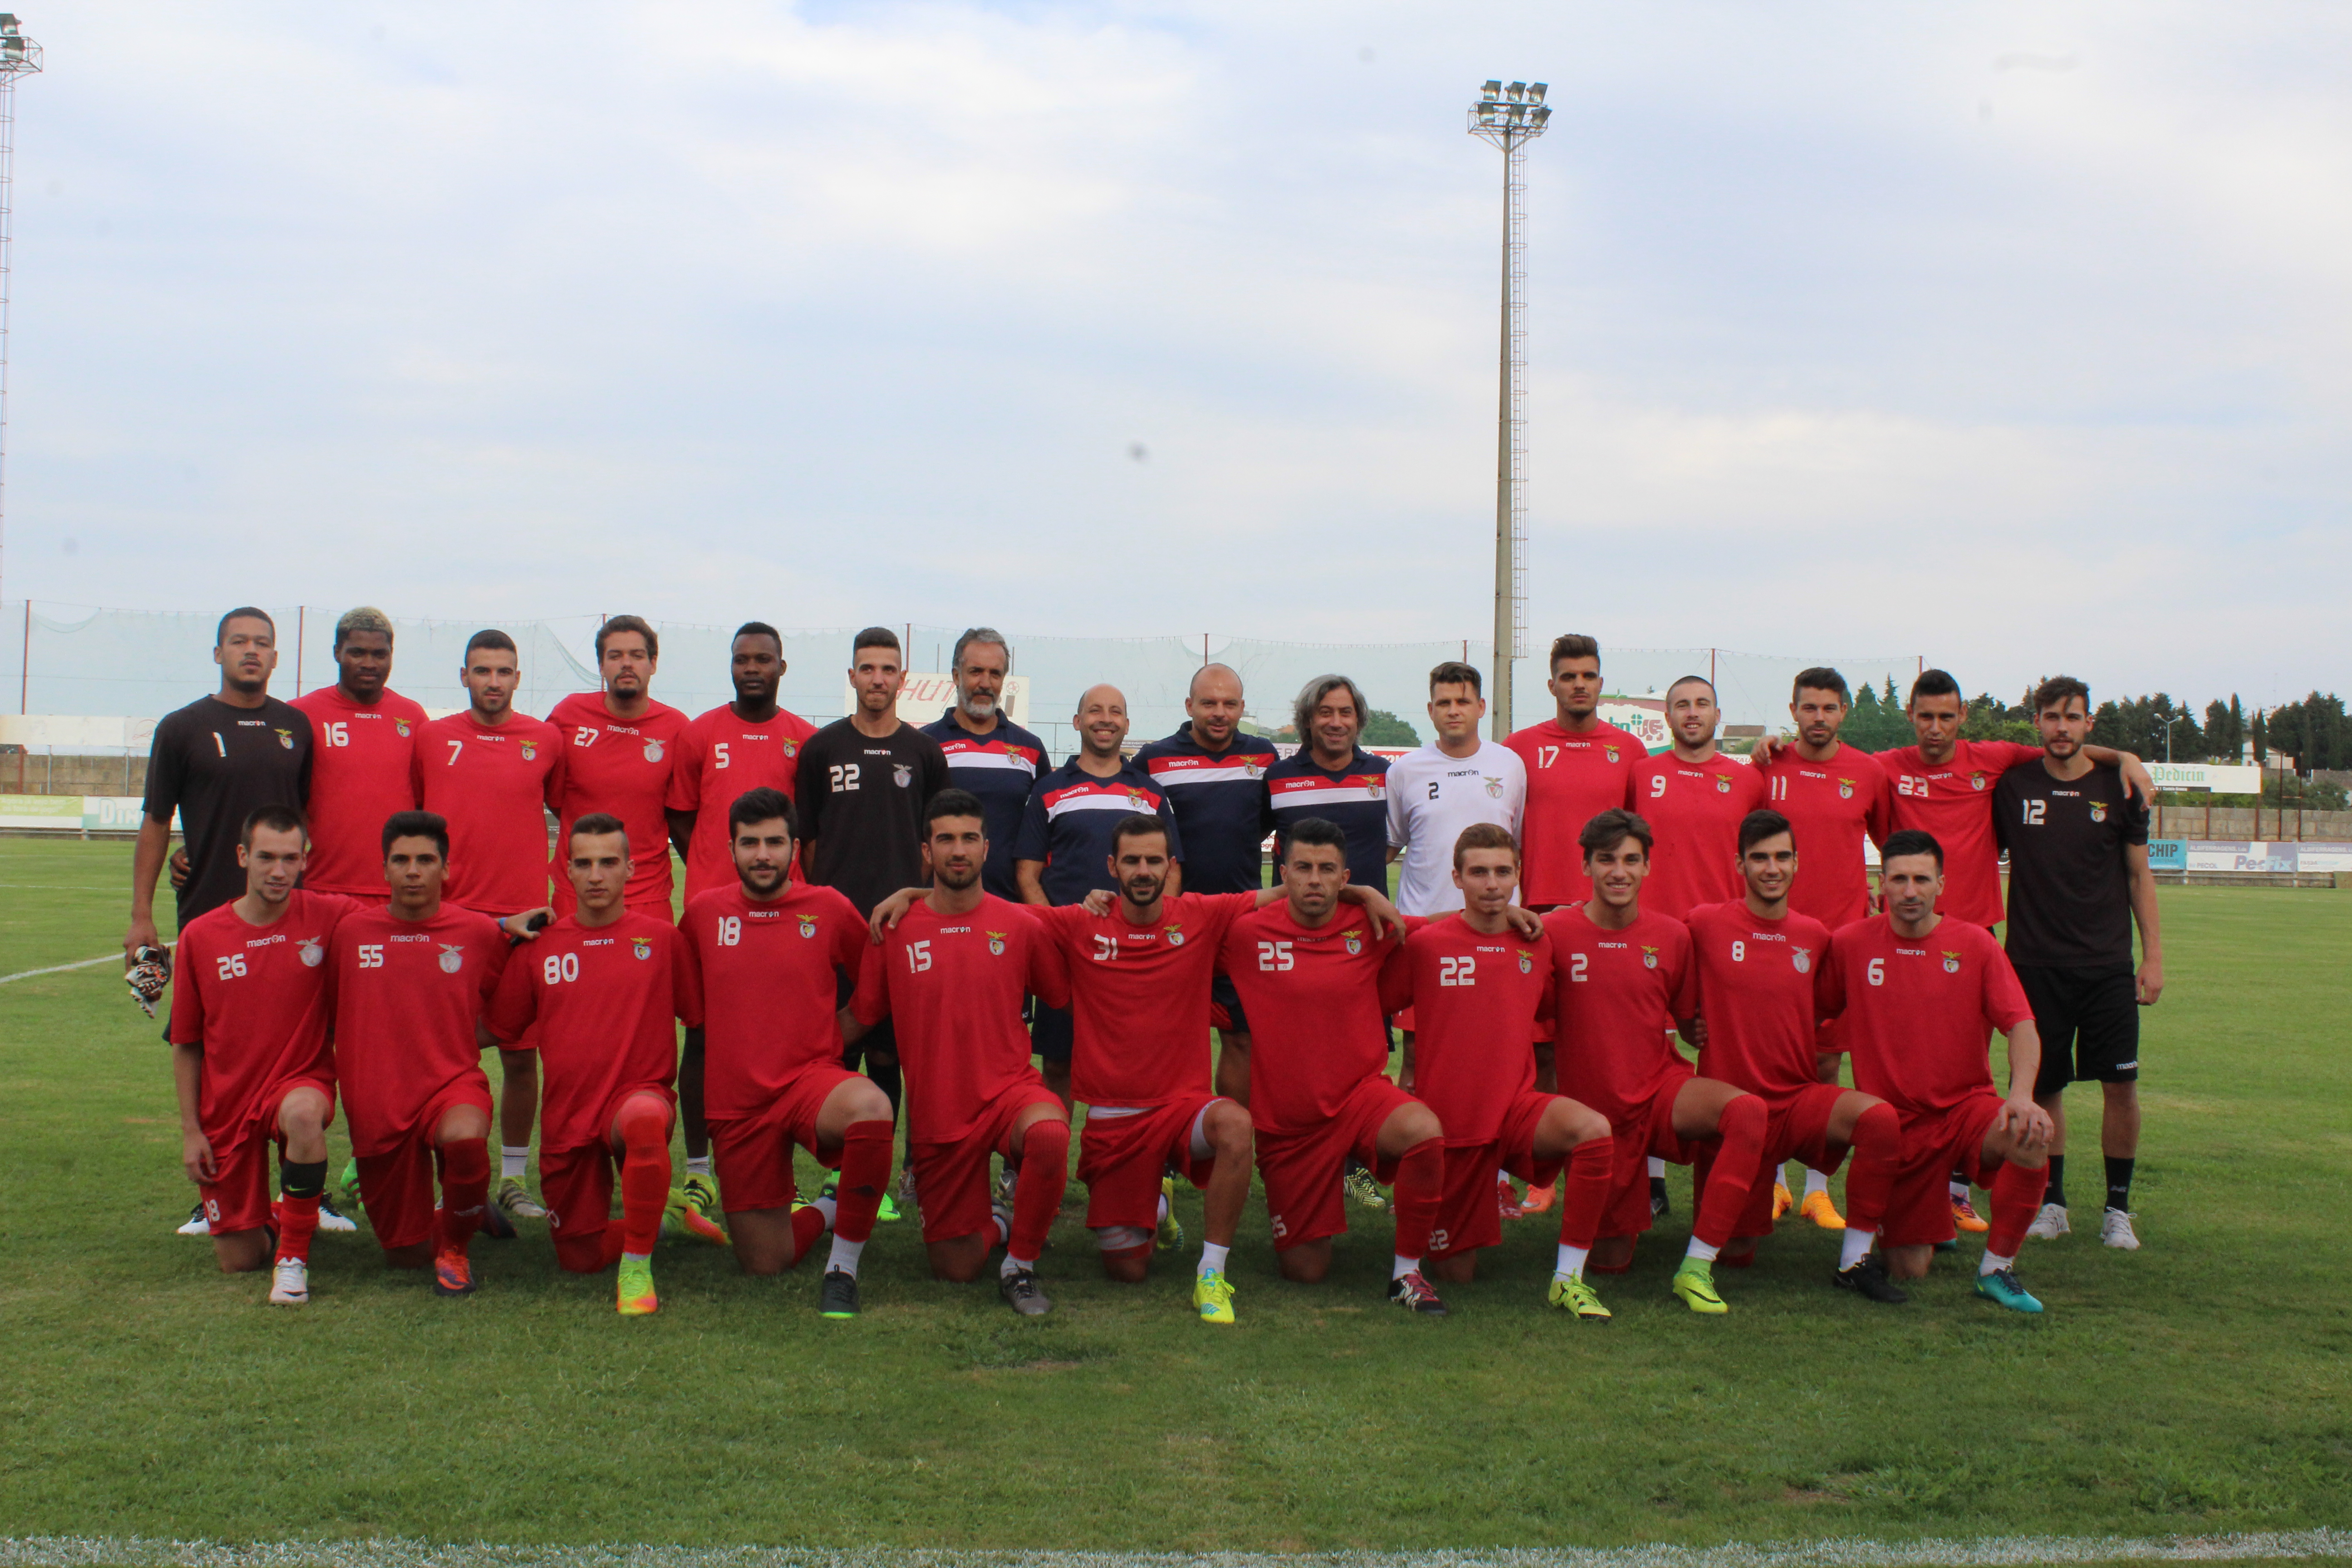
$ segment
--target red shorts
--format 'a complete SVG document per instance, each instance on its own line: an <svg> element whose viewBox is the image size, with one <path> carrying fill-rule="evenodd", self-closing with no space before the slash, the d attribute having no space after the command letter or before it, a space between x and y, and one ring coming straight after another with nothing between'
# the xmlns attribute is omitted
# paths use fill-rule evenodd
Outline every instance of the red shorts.
<svg viewBox="0 0 2352 1568"><path fill-rule="evenodd" d="M805 1068L787 1081L766 1109L755 1116L710 1120L709 1129L725 1213L751 1210L788 1209L796 1197L793 1148L803 1147L824 1168L837 1170L842 1152L822 1152L817 1146L817 1120L826 1100L841 1083L864 1078L832 1062L820 1062Z"/></svg>
<svg viewBox="0 0 2352 1568"><path fill-rule="evenodd" d="M1322 1126L1295 1132L1256 1131L1255 1152L1276 1250L1283 1250L1346 1231L1341 1188L1344 1163L1350 1155L1371 1169L1377 1181L1392 1182L1396 1161L1378 1156L1376 1145L1380 1127L1400 1108L1421 1103L1383 1075L1376 1074L1360 1083Z"/></svg>
<svg viewBox="0 0 2352 1568"><path fill-rule="evenodd" d="M1560 1097L1531 1090L1517 1094L1506 1110L1496 1139L1485 1142L1447 1143L1444 1155L1444 1188L1428 1250L1433 1257L1498 1246L1502 1237L1496 1187L1499 1174L1504 1172L1539 1187L1555 1182L1565 1162L1561 1157L1538 1162L1532 1150L1538 1122Z"/></svg>
<svg viewBox="0 0 2352 1568"><path fill-rule="evenodd" d="M428 1103L401 1142L383 1153L357 1156L362 1205L379 1244L387 1251L419 1245L434 1237L436 1215L436 1132L447 1112L460 1106L476 1106L488 1116L492 1108L486 1079L478 1071L446 1087Z"/></svg>
<svg viewBox="0 0 2352 1568"><path fill-rule="evenodd" d="M1130 1226L1150 1229L1157 1224L1161 1176L1172 1163L1196 1189L1206 1185L1215 1167L1214 1156L1194 1159L1190 1149L1194 1123L1223 1098L1203 1095L1111 1117L1091 1109L1081 1132L1077 1178L1088 1187L1087 1227Z"/></svg>
<svg viewBox="0 0 2352 1568"><path fill-rule="evenodd" d="M658 1094L668 1104L675 1122L675 1097L666 1089L640 1084L620 1091L605 1108L599 1121L607 1131L596 1142L566 1150L541 1149L541 1200L547 1209L551 1232L560 1237L574 1239L600 1235L610 1223L614 1191L622 1156L613 1147L609 1130L625 1100L640 1094Z"/></svg>
<svg viewBox="0 0 2352 1568"><path fill-rule="evenodd" d="M1985 1137L2002 1112L2003 1098L1990 1089L1979 1090L1946 1112L1897 1112L1903 1128L1902 1158L1879 1237L1885 1246L1933 1245L1957 1237L1948 1184L1951 1172L1962 1172L1976 1184L1987 1186L2002 1162L1985 1163L1981 1157Z"/></svg>
<svg viewBox="0 0 2352 1568"><path fill-rule="evenodd" d="M1598 1234L1604 1237L1633 1237L1645 1233L1653 1225L1646 1161L1653 1157L1685 1165L1695 1163L1713 1141L1685 1141L1673 1131L1673 1110L1683 1086L1697 1075L1685 1064L1678 1064L1649 1100L1613 1125L1612 1187L1603 1211Z"/></svg>
<svg viewBox="0 0 2352 1568"><path fill-rule="evenodd" d="M1769 1118L1759 1176L1751 1188L1748 1204L1733 1230L1736 1239L1769 1236L1774 1228L1772 1210L1777 1173L1791 1158L1825 1174L1836 1172L1848 1152L1843 1144L1832 1149L1826 1133L1834 1106L1843 1095L1852 1091L1836 1085L1813 1084L1784 1098L1766 1098ZM1711 1167L1714 1144L1704 1145L1696 1166L1695 1190L1703 1194L1707 1171Z"/></svg>
<svg viewBox="0 0 2352 1568"><path fill-rule="evenodd" d="M280 1081L264 1092L236 1134L211 1142L216 1167L214 1180L200 1184L200 1194L213 1236L222 1236L260 1228L272 1220L270 1153L274 1146L282 1155L283 1139L278 1128L278 1111L287 1095L297 1088L313 1088L324 1093L330 1105L325 1125L333 1121L334 1085L319 1078L300 1077Z"/></svg>
<svg viewBox="0 0 2352 1568"><path fill-rule="evenodd" d="M907 1161L913 1171L926 1244L987 1232L991 1215L989 1155L1009 1155L1014 1121L1030 1105L1047 1105L1059 1111L1061 1100L1038 1079L1018 1083L1000 1093L975 1119L970 1135L957 1142L909 1143Z"/></svg>

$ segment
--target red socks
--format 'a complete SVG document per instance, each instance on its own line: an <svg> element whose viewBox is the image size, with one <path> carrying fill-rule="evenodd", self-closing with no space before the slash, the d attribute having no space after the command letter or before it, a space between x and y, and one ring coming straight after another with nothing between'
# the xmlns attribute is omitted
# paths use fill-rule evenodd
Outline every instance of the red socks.
<svg viewBox="0 0 2352 1568"><path fill-rule="evenodd" d="M1614 1144L1610 1137L1590 1139L1571 1149L1561 1186L1560 1244L1589 1250L1595 1245L1603 1212L1612 1193Z"/></svg>
<svg viewBox="0 0 2352 1568"><path fill-rule="evenodd" d="M1994 1175L1990 1187L1990 1223L1986 1249L1996 1257L2015 1258L2041 1205L2047 1178L2046 1168L2027 1169L2013 1161L2005 1161Z"/></svg>
<svg viewBox="0 0 2352 1568"><path fill-rule="evenodd" d="M863 1243L870 1237L880 1201L887 1186L893 1149L894 1122L883 1119L853 1122L845 1129L836 1191L835 1237L850 1243ZM1033 1125L1029 1136L1034 1139L1037 1130ZM1066 1154L1066 1129L1064 1134L1064 1150Z"/></svg>
<svg viewBox="0 0 2352 1568"><path fill-rule="evenodd" d="M1874 1235L1881 1227L1891 1198L1893 1184L1901 1159L1901 1131L1899 1119L1893 1106L1882 1102L1868 1109L1857 1121L1851 1142L1853 1161L1849 1172L1846 1189L1848 1229Z"/></svg>
<svg viewBox="0 0 2352 1568"><path fill-rule="evenodd" d="M314 1194L305 1197L283 1196L278 1205L278 1240L275 1260L308 1262L311 1244L319 1218L320 1196Z"/></svg>
<svg viewBox="0 0 2352 1568"><path fill-rule="evenodd" d="M795 1264L806 1256L823 1237L825 1227L822 1212L812 1205L793 1209L790 1221L793 1237L793 1260Z"/></svg>
<svg viewBox="0 0 2352 1568"><path fill-rule="evenodd" d="M446 1142L438 1146L442 1192L440 1247L463 1252L478 1229L488 1197L489 1176L487 1137ZM312 1201L312 1221L315 1225L316 1199Z"/></svg>
<svg viewBox="0 0 2352 1568"><path fill-rule="evenodd" d="M1754 1094L1742 1094L1725 1104L1720 1112L1717 1134L1718 1140L1693 1227L1693 1237L1718 1249L1732 1240L1761 1172L1769 1117L1764 1101Z"/></svg>
<svg viewBox="0 0 2352 1568"><path fill-rule="evenodd" d="M651 1094L636 1094L625 1100L614 1121L625 1148L621 1179L623 1203L622 1251L644 1256L654 1251L659 1237L663 1213L667 1205L673 1170L668 1140L670 1110L666 1102Z"/></svg>
<svg viewBox="0 0 2352 1568"><path fill-rule="evenodd" d="M1392 1194L1395 1220L1394 1253L1399 1258L1418 1259L1425 1255L1442 1200L1444 1171L1444 1152L1443 1140L1432 1137L1412 1146L1398 1159Z"/></svg>
<svg viewBox="0 0 2352 1568"><path fill-rule="evenodd" d="M1027 1126L1020 1156L1021 1179L1016 1187L1011 1232L1006 1247L1008 1257L1033 1262L1039 1258L1054 1219L1060 1207L1067 1182L1070 1128L1066 1121L1043 1119Z"/></svg>

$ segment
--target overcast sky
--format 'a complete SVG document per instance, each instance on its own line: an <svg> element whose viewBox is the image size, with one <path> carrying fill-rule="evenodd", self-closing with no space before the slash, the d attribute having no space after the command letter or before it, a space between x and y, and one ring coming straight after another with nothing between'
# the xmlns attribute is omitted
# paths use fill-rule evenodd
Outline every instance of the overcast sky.
<svg viewBox="0 0 2352 1568"><path fill-rule="evenodd" d="M1464 110L1486 76L1549 80L1555 116L1529 162L1531 627L1629 645L1836 657L1917 654L2002 692L2063 668L2101 689L2272 700L2346 685L2352 530L2352 10L2304 4L1529 5L37 5L20 12L48 68L19 89L5 597L171 609L250 601L488 619L621 609L701 623L993 622L1017 633L1223 634L1349 641L1483 636L1490 616L1499 153L1465 134Z"/></svg>

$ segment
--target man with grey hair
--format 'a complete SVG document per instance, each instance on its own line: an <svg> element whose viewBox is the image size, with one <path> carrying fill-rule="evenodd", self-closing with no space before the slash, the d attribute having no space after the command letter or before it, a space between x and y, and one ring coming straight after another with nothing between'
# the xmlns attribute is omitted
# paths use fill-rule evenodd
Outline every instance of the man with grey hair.
<svg viewBox="0 0 2352 1568"><path fill-rule="evenodd" d="M1277 863L1283 856L1289 824L1313 817L1334 823L1345 834L1350 882L1385 892L1389 855L1386 786L1389 762L1364 751L1358 742L1369 711L1360 687L1345 675L1327 674L1308 680L1294 704L1293 721L1299 749L1267 767L1261 826L1276 835Z"/></svg>
<svg viewBox="0 0 2352 1568"><path fill-rule="evenodd" d="M1010 668L1009 645L1002 633L986 626L966 629L955 643L950 661L956 700L937 721L922 726L922 732L937 740L947 759L949 787L963 789L981 800L988 850L982 884L987 893L1016 902L1021 900L1013 852L1028 797L1043 765L1045 749L1042 739L1006 718L1001 703Z"/></svg>

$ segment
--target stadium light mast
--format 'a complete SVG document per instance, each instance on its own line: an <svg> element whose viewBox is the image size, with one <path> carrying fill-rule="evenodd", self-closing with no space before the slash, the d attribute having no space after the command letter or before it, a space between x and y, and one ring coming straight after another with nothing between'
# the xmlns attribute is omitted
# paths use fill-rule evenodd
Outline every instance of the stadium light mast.
<svg viewBox="0 0 2352 1568"><path fill-rule="evenodd" d="M1505 739L1513 728L1513 660L1525 657L1526 525L1524 496L1525 458L1525 145L1543 133L1551 111L1544 103L1548 84L1487 80L1469 113L1469 132L1504 153L1504 187L1493 674L1490 684L1490 727L1494 739Z"/></svg>
<svg viewBox="0 0 2352 1568"><path fill-rule="evenodd" d="M12 13L0 13L0 590L5 588L5 476L8 347L8 310L13 194L13 162L15 91L18 79L42 70L43 51L37 43L24 36L17 17Z"/></svg>

